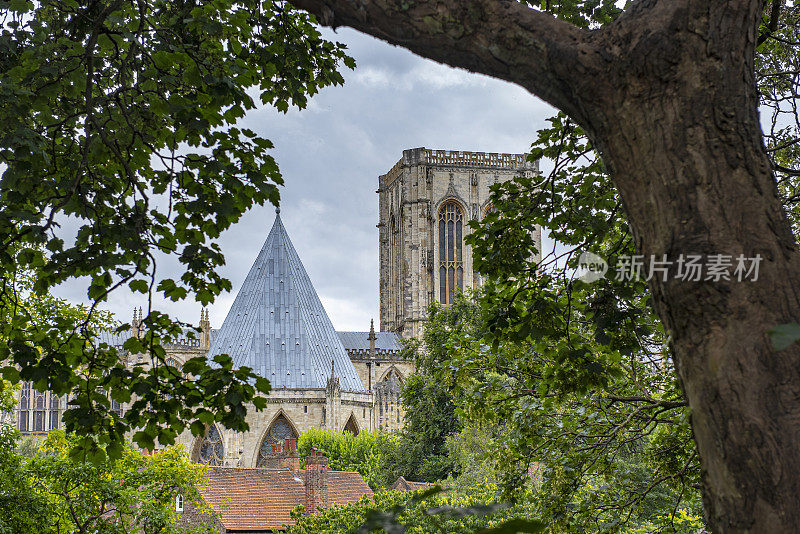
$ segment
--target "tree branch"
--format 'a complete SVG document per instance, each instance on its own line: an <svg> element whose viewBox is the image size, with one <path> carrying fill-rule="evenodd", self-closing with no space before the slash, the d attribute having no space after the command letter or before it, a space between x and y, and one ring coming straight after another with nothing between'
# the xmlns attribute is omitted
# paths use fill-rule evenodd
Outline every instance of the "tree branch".
<svg viewBox="0 0 800 534"><path fill-rule="evenodd" d="M594 42L593 33L579 28L513 0L293 0L293 4L315 15L323 25L332 27L347 26L408 49L424 57L453 66L481 73L518 84L580 121L588 119L589 114L576 103L582 100L574 96L605 82L599 46Z"/></svg>
<svg viewBox="0 0 800 534"><path fill-rule="evenodd" d="M778 26L783 0L772 0L771 11L769 20L766 31L759 35L757 42L757 46L761 45L764 42L778 29Z"/></svg>

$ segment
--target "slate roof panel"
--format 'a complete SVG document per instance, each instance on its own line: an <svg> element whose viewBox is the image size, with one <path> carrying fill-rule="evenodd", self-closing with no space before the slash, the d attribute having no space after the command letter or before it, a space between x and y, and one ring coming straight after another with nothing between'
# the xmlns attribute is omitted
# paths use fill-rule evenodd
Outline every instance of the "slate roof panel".
<svg viewBox="0 0 800 534"><path fill-rule="evenodd" d="M346 350L365 350L369 349L369 332L338 331L337 333ZM401 341L398 335L394 332L375 332L376 336L375 347L379 350L401 351L402 347Z"/></svg>
<svg viewBox="0 0 800 534"><path fill-rule="evenodd" d="M366 391L344 348L278 215L268 236L220 328L213 337L208 358L227 352L236 366L247 365L271 381L272 388L324 388L331 373L331 361L335 362L335 374L343 390Z"/></svg>

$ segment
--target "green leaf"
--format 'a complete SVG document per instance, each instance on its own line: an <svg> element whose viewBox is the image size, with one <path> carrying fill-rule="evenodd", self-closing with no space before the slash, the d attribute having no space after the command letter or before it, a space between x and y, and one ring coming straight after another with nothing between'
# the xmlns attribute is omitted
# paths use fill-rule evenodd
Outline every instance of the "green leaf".
<svg viewBox="0 0 800 534"><path fill-rule="evenodd" d="M133 280L128 284L130 289L134 292L147 293L149 288L148 283L143 280Z"/></svg>
<svg viewBox="0 0 800 534"><path fill-rule="evenodd" d="M547 524L541 521L535 520L529 520L521 518L514 518L495 527L487 529L481 530L479 534L507 534L530 533L537 533L545 531Z"/></svg>

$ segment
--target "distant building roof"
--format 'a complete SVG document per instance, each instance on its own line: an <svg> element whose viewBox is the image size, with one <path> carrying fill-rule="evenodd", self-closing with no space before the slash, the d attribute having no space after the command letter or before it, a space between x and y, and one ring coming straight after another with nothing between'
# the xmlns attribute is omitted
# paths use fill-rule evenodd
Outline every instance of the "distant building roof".
<svg viewBox="0 0 800 534"><path fill-rule="evenodd" d="M98 333L97 340L100 343L105 343L118 349L121 349L123 345L131 336L131 331L127 330L117 333L113 331L101 331ZM166 347L178 345L183 346L195 346L199 345L200 333L194 327L183 327L182 330L184 334L183 338L177 340L173 343L167 343ZM210 335L212 339L216 332L216 329L210 329ZM194 335L194 339L189 339L190 334Z"/></svg>
<svg viewBox="0 0 800 534"><path fill-rule="evenodd" d="M113 331L102 331L98 333L98 341L117 348L121 348L124 343L129 339L130 335L128 331L118 334Z"/></svg>
<svg viewBox="0 0 800 534"><path fill-rule="evenodd" d="M229 531L282 531L284 525L293 525L294 521L290 517L290 511L300 505L306 505L306 492L304 482L308 472L304 470L297 470L266 468L250 468L210 467L206 475L208 485L199 489L204 501L216 512L224 528ZM357 472L327 471L327 494L329 503L345 504L358 501L365 496L372 497L373 492Z"/></svg>
<svg viewBox="0 0 800 534"><path fill-rule="evenodd" d="M370 333L366 332L339 331L337 333L347 351L356 350L368 350L370 346L368 337ZM378 351L400 351L402 347L399 336L393 332L375 332L376 338L375 346Z"/></svg>
<svg viewBox="0 0 800 534"><path fill-rule="evenodd" d="M409 481L401 476L395 482L389 489L394 490L406 492L407 491L414 491L418 490L431 488L435 485L434 483L424 482L419 482Z"/></svg>
<svg viewBox="0 0 800 534"><path fill-rule="evenodd" d="M324 388L331 374L332 362L335 362L335 374L343 390L366 391L329 318L278 215L268 236L234 301L221 327L213 337L208 355L209 359L219 354L231 355L235 366L247 366L270 381L272 388Z"/></svg>

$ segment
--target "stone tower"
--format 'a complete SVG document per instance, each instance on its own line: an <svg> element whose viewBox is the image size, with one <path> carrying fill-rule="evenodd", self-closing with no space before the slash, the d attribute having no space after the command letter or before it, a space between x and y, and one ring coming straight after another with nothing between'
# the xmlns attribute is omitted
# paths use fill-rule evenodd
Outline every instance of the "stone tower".
<svg viewBox="0 0 800 534"><path fill-rule="evenodd" d="M463 241L470 232L468 221L482 218L489 209L490 185L521 175L531 176L538 173L538 163L527 162L525 154L506 154L456 151L430 150L423 147L403 151L403 156L387 173L379 177L380 330L398 332L405 338L418 336L430 302L450 303L456 291L477 288L481 283L479 275L473 271L471 250ZM541 236L537 229L536 242L540 246Z"/></svg>

